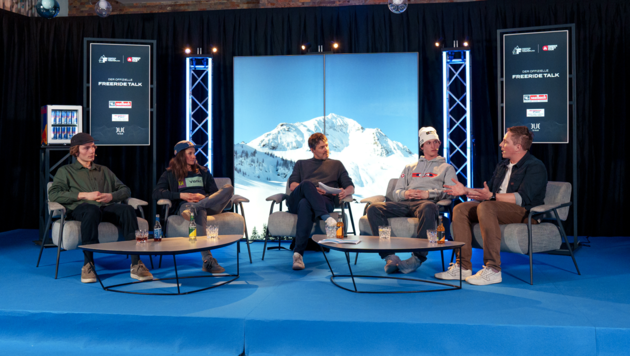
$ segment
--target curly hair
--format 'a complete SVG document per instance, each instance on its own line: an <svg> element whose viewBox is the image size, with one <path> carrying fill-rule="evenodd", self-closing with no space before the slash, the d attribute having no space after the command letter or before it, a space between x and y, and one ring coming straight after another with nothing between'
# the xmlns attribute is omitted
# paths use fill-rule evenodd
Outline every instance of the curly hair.
<svg viewBox="0 0 630 356"><path fill-rule="evenodd" d="M310 149L315 149L316 147L319 143L321 141L328 142L327 138L324 134L320 133L314 133L309 137L308 141L308 145Z"/></svg>

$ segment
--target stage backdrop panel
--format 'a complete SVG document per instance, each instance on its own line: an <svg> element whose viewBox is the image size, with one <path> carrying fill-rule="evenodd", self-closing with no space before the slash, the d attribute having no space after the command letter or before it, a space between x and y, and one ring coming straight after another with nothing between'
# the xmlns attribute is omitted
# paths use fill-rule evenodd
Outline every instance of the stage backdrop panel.
<svg viewBox="0 0 630 356"><path fill-rule="evenodd" d="M90 72L89 76L90 90L90 132L99 145L122 145L129 146L150 145L150 95L151 47L146 45L90 43Z"/></svg>
<svg viewBox="0 0 630 356"><path fill-rule="evenodd" d="M248 227L253 238L263 239L270 204L264 198L276 193L285 192L287 180L297 160L313 158L307 140L313 133L322 132L329 138L330 158L342 160L356 187L355 199L359 200L365 197L384 194L389 180L399 176L405 165L417 161L418 100L418 69L416 53L392 53L387 54L360 54L256 57L236 57L234 62L235 98L235 139L234 158L235 192L250 199L247 209L261 213L247 214ZM363 211L363 204L353 204L352 210L358 234L358 220Z"/></svg>
<svg viewBox="0 0 630 356"><path fill-rule="evenodd" d="M534 134L534 143L569 143L568 128L569 115L568 50L568 30L530 33L508 34L504 35L504 96L505 100L504 109L504 130L510 127L523 125L528 127Z"/></svg>

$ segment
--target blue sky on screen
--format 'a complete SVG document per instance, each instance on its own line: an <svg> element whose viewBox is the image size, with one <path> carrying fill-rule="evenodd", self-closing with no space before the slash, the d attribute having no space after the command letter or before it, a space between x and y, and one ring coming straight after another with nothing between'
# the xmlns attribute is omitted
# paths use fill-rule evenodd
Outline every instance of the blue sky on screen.
<svg viewBox="0 0 630 356"><path fill-rule="evenodd" d="M417 152L418 93L417 53L392 53L388 54L342 54L326 56L326 111L354 119L366 128L379 128L391 138L408 146L413 152ZM234 66L235 96L235 142L249 141L274 128L281 122L291 123L309 120L322 115L324 110L323 87L323 56L313 55L296 56L236 57Z"/></svg>

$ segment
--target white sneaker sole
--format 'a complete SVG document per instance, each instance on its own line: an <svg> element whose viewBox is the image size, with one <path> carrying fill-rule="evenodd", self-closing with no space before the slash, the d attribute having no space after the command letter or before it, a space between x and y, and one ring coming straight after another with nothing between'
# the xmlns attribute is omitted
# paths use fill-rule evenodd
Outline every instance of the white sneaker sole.
<svg viewBox="0 0 630 356"><path fill-rule="evenodd" d="M97 282L97 279L95 278L81 278L81 282L84 283L93 283Z"/></svg>
<svg viewBox="0 0 630 356"><path fill-rule="evenodd" d="M472 285L476 285L480 286L485 285L497 284L502 282L502 278L497 279L499 280L489 281L484 279L478 278L469 278L471 277L465 279L466 282Z"/></svg>
<svg viewBox="0 0 630 356"><path fill-rule="evenodd" d="M437 279L444 280L459 280L459 276L455 276L443 272L439 273L437 273L433 276ZM462 280L466 280L467 278L472 276L472 270L468 271L468 273L464 270L462 270ZM442 276L437 276L440 275Z"/></svg>

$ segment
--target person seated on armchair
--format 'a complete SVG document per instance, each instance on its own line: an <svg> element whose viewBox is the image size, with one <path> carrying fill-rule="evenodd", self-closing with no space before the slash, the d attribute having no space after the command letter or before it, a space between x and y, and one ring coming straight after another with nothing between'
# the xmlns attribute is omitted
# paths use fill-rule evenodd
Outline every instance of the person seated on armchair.
<svg viewBox="0 0 630 356"><path fill-rule="evenodd" d="M53 183L49 191L49 201L60 203L65 207L68 218L81 222L81 244L86 245L99 243L98 234L98 227L101 222L109 222L122 228L124 239L129 240L135 240L135 231L139 229L135 209L130 205L114 203L123 201L130 197L130 189L120 181L109 168L94 163L96 147L95 141L88 133L80 133L73 136L71 140L70 155L75 156L77 161L59 168L53 179ZM81 271L81 283L93 283L97 281L94 269L93 251L84 251L84 264ZM137 255L131 255L132 262L130 272L131 277L142 281L153 279L153 276Z"/></svg>
<svg viewBox="0 0 630 356"><path fill-rule="evenodd" d="M451 264L448 270L434 275L439 279L460 279L460 263L462 276L469 284L484 285L502 282L500 253L501 247L501 236L500 224L523 223L527 221L529 210L536 206L544 204L547 182L547 172L543 163L529 152L533 139L533 133L525 126L516 126L509 129L500 145L504 160L499 162L488 184L484 183L484 189L470 189L457 182L453 185L445 185L450 195L466 195L470 198L476 200L459 204L455 207L452 225L454 240L465 243L455 264ZM471 228L473 223L479 223L483 241L484 267L473 276L471 262L473 237ZM532 219L533 225L538 222Z"/></svg>
<svg viewBox="0 0 630 356"><path fill-rule="evenodd" d="M436 202L443 199L452 199L453 197L447 194L443 187L444 183L456 179L456 173L454 167L446 162L445 158L437 154L441 143L434 127L424 127L419 130L419 143L424 155L420 157L418 161L405 167L397 183L394 193L394 202L384 202L371 204L367 211L367 217L373 234L378 233L378 227L389 225L388 218L399 217L416 217L419 221L417 232L417 238L427 238L426 230L435 229L439 211ZM409 259L401 261L399 257L394 254L386 253L380 253L381 257L387 261L384 268L386 273L394 273L398 271L405 273L415 272L427 258L427 252L414 252Z"/></svg>
<svg viewBox="0 0 630 356"><path fill-rule="evenodd" d="M296 239L293 257L293 270L304 270L303 255L308 243L313 225L321 219L325 221L328 226L335 226L337 222L329 215L342 200L354 193L354 185L343 164L337 160L329 159L328 139L321 133L315 133L309 137L308 144L314 158L304 160L298 160L289 179L289 188L291 193L287 201L290 213L298 215L296 230ZM328 194L318 186L320 182L330 187L337 188L343 188L339 194L334 195Z"/></svg>
<svg viewBox="0 0 630 356"><path fill-rule="evenodd" d="M234 191L233 185L225 184L221 189L218 188L212 175L207 168L198 164L195 155L195 149L200 147L188 141L180 141L175 145L174 152L175 156L170 160L168 169L161 175L153 191L153 199L169 199L173 203L168 214L180 214L186 221L190 220L191 213L194 213L195 222L197 227L197 236L206 236L207 216L221 213L230 201ZM210 251L202 251L203 271L213 273L220 273L226 271L212 255Z"/></svg>

